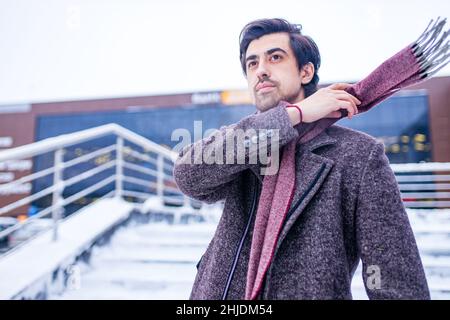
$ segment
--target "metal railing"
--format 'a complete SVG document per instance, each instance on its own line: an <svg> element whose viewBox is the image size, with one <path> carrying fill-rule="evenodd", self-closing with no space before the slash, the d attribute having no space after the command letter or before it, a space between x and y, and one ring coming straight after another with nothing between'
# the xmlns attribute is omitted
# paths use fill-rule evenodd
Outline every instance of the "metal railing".
<svg viewBox="0 0 450 320"><path fill-rule="evenodd" d="M188 205L191 201L179 191L171 174L177 154L139 135L116 124L108 124L102 126L73 133L61 135L16 148L0 151L0 163L6 161L28 159L51 153L54 162L49 167L0 185L0 195L31 182L52 177L50 186L41 188L18 200L8 204L0 209L0 216L10 213L14 210L30 204L44 197L51 197L51 204L22 222L0 231L0 240L34 220L42 218L51 214L52 220L54 241L58 240L58 224L63 217L64 207L76 201L105 187L110 186L112 190L100 197L131 197L135 199L146 200L152 195L159 196L166 204ZM68 148L108 136L115 138L113 143L69 160L65 160L65 152ZM73 170L77 173L70 178L64 179L66 170L81 164L88 164L97 158L115 153L115 158L98 165L87 165L87 170ZM90 178L95 182L89 186L84 185L80 190L64 198L64 192L69 187L81 182L85 183ZM125 184L129 186L141 186L140 190L125 188ZM138 173L139 177L128 174L124 171ZM98 175L107 173L106 177L97 179ZM133 163L128 159L138 159L137 163Z"/></svg>
<svg viewBox="0 0 450 320"><path fill-rule="evenodd" d="M390 164L396 176L403 202L407 208L450 208L450 163L413 163L409 164Z"/></svg>
<svg viewBox="0 0 450 320"><path fill-rule="evenodd" d="M112 190L101 197L131 197L145 201L152 194L164 200L166 204L187 206L191 201L178 190L171 174L177 154L139 135L116 124L109 124L94 128L50 138L31 144L11 149L0 151L0 162L26 159L51 153L54 163L48 167L4 184L0 184L0 195L10 190L45 177L53 177L50 185L32 192L27 196L8 204L0 209L0 216L45 197L51 197L51 204L29 218L23 223L18 223L0 232L0 239L23 227L31 221L51 215L53 224L53 239L58 240L58 224L62 217L64 207L107 186L113 186ZM450 208L450 163L422 163L418 164L392 164L405 205L409 208ZM71 147L106 136L112 136L116 139L112 144L103 146L69 160L65 160L65 151ZM75 166L112 153L116 155L114 159L102 163L84 171L76 170L77 174L70 178L64 179L65 171ZM102 179L64 198L64 191L69 187L110 170L114 171ZM125 184L143 187L139 190L124 187ZM140 174L135 176L126 173L126 171ZM128 159L136 159L138 163L132 163Z"/></svg>

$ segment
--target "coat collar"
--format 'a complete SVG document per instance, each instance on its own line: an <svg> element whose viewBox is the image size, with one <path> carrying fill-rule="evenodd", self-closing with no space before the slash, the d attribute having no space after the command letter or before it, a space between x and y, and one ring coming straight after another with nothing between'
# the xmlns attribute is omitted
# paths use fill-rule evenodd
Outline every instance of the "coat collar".
<svg viewBox="0 0 450 320"><path fill-rule="evenodd" d="M297 144L297 148L312 152L319 148L327 145L331 145L336 144L337 140L329 135L327 131L329 130L325 130L322 132L314 138L306 142L301 144L299 143Z"/></svg>
<svg viewBox="0 0 450 320"><path fill-rule="evenodd" d="M297 143L297 158L298 156L298 152L303 152L301 153L307 152L311 153L320 148L324 146L336 144L337 140L329 135L326 130L325 130L312 139L304 143ZM261 183L263 182L263 177L261 174L260 166L257 164L250 166L251 171L255 174ZM298 127L295 128L302 134Z"/></svg>

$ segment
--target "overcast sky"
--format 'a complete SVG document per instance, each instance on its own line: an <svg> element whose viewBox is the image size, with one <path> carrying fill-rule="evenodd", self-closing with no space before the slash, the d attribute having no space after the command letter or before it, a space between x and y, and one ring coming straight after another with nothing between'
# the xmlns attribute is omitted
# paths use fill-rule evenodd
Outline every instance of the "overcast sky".
<svg viewBox="0 0 450 320"><path fill-rule="evenodd" d="M354 81L366 76L372 69L417 38L431 19L440 15L450 19L450 0L349 0L331 1L319 0L269 1L227 0L217 1L145 0L0 0L0 104L9 104L50 101L146 95L246 88L246 81L242 74L238 58L238 36L242 27L251 20L270 17L280 17L303 25L304 34L311 35L318 45L322 56L322 66L319 72L321 82ZM450 75L449 65L437 75Z"/></svg>

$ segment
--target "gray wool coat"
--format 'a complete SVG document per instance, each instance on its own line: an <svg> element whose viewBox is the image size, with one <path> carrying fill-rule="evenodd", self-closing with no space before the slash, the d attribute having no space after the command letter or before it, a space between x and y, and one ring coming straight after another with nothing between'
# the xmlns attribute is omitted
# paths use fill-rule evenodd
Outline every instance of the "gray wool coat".
<svg viewBox="0 0 450 320"><path fill-rule="evenodd" d="M361 258L363 265L363 279L369 299L429 299L430 295L424 271L415 240L400 194L397 183L384 151L384 146L369 135L346 128L334 125L306 143L297 145L296 160L296 185L293 201L277 244L273 260L266 275L260 299L352 299L351 288L352 277ZM187 151L200 146L206 150L217 147L218 140L209 137L187 146L180 153L174 168L174 178L182 192L191 197L209 203L224 200L224 210L215 233L198 265L198 269L190 299L244 299L246 279L254 221L262 183L259 164L186 164ZM280 147L297 137L309 124L291 125L287 112L281 104L265 112L253 114L232 125L220 128L220 133L226 135L225 129L279 129ZM236 152L236 148L225 152Z"/></svg>

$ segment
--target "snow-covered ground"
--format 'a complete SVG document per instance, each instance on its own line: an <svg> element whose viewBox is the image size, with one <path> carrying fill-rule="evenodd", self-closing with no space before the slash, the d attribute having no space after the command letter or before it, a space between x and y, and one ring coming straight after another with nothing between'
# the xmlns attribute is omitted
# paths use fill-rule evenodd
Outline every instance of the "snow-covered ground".
<svg viewBox="0 0 450 320"><path fill-rule="evenodd" d="M89 265L82 263L75 266L79 279L75 279L76 286L66 291L62 296L54 295L50 299L187 299L196 273L196 265L213 235L216 226L211 223L198 223L171 225L163 223L154 223L142 224L134 223L117 231L108 245L94 248ZM450 299L450 210L409 210L408 213L414 230L425 268L433 299ZM357 270L352 285L354 299L367 299L361 278L361 269Z"/></svg>
<svg viewBox="0 0 450 320"><path fill-rule="evenodd" d="M59 291L59 278L54 280L56 276L55 269L60 271L73 264L75 257L88 249L98 236L105 233L115 226L120 224L128 218L133 206L130 202L115 198L106 198L97 201L85 207L67 219L60 221L58 231L58 241L53 241L53 229L48 229L38 234L22 246L17 247L0 257L0 300L14 298L19 299L23 298L34 299L39 293L48 294L51 288ZM52 282L56 285L51 286Z"/></svg>
<svg viewBox="0 0 450 320"><path fill-rule="evenodd" d="M187 299L196 273L196 265L213 235L215 228L214 224L199 223L184 225L170 225L166 223L159 223L139 224L135 223L119 230L113 237L108 245L94 249L89 264L79 264L81 275L79 280L75 281L78 285L66 291L64 295L51 297L51 299Z"/></svg>

